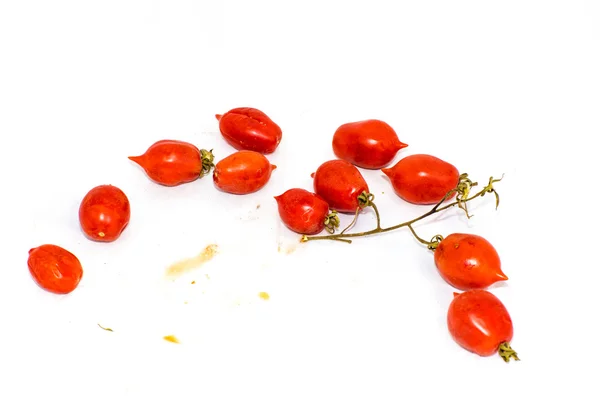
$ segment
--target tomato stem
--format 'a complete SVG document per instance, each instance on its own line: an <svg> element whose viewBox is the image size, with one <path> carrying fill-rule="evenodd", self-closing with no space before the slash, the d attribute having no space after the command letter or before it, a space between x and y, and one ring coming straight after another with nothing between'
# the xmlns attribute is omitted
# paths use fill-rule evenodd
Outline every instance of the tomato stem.
<svg viewBox="0 0 600 400"><path fill-rule="evenodd" d="M330 234L334 233L336 228L339 228L340 224L340 221L336 211L332 210L330 214L327 215L324 222L325 228Z"/></svg>
<svg viewBox="0 0 600 400"><path fill-rule="evenodd" d="M204 149L200 149L202 164L202 169L200 175L200 177L202 177L210 172L213 167L214 169L214 156L212 152L213 150L208 151Z"/></svg>
<svg viewBox="0 0 600 400"><path fill-rule="evenodd" d="M439 245L439 243L443 240L443 236L438 234L439 235L436 235L429 241L423 239L418 236L412 226L412 224L408 224L407 226L410 230L413 235L417 240L423 244L427 245L428 249L434 251L436 250Z"/></svg>
<svg viewBox="0 0 600 400"><path fill-rule="evenodd" d="M498 353L503 360L508 363L512 357L515 361L520 361L515 350L513 350L508 342L504 342L499 345Z"/></svg>

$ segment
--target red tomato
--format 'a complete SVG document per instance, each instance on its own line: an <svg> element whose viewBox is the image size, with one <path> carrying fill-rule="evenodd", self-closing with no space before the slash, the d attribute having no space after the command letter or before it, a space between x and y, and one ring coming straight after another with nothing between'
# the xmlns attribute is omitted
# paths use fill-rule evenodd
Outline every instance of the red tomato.
<svg viewBox="0 0 600 400"><path fill-rule="evenodd" d="M213 174L213 180L216 186L222 191L234 194L247 194L258 191L267 184L271 176L272 171L278 167L271 164L265 156L258 152L246 150L240 150L220 160L216 165Z"/></svg>
<svg viewBox="0 0 600 400"><path fill-rule="evenodd" d="M368 169L379 169L389 164L396 155L399 150L408 146L400 141L396 133L391 126L382 121L374 119L355 122L347 123L339 127L334 134L332 144L333 150L336 156L357 166Z"/></svg>
<svg viewBox="0 0 600 400"><path fill-rule="evenodd" d="M358 197L364 192L369 192L368 186L360 172L354 165L347 161L343 160L331 160L323 163L313 175L314 192L325 200L333 210L343 213L355 213L360 206Z"/></svg>
<svg viewBox="0 0 600 400"><path fill-rule="evenodd" d="M219 128L225 140L237 150L250 150L265 154L273 153L278 146L282 138L282 129L264 113L258 109L246 107L240 108L235 108L222 115L218 114L215 116L219 122Z"/></svg>
<svg viewBox="0 0 600 400"><path fill-rule="evenodd" d="M130 204L128 199L124 192L115 186L109 185L100 185L90 190L83 199L80 205L79 212L79 219L83 231L88 238L95 241L106 242L112 242L119 238L121 234L128 224L130 219Z"/></svg>
<svg viewBox="0 0 600 400"><path fill-rule="evenodd" d="M489 241L478 235L458 233L454 233L443 239L438 245L434 252L434 261L439 272L446 282L460 290L483 289L499 281L505 281L509 278L501 271L501 262L498 253Z"/></svg>
<svg viewBox="0 0 600 400"><path fill-rule="evenodd" d="M208 173L213 166L213 158L212 151L200 150L193 144L176 140L161 140L150 146L145 153L139 156L130 156L129 159L135 162L143 168L150 179L156 183L168 186L174 186L194 181Z"/></svg>
<svg viewBox="0 0 600 400"><path fill-rule="evenodd" d="M481 289L476 289L458 294L454 293L454 298L449 307L447 315L447 323L450 334L459 345L469 351L484 357L498 353L507 363L511 357L518 361L517 353L510 348L509 342L513 339L513 326L511 318L507 310L503 304L496 296L489 292Z"/></svg>
<svg viewBox="0 0 600 400"><path fill-rule="evenodd" d="M83 274L83 270L80 262L75 255L61 247L50 244L45 244L29 250L28 264L29 270L33 278L40 287L50 292L58 294L66 294L71 292L78 286Z"/></svg>
<svg viewBox="0 0 600 400"><path fill-rule="evenodd" d="M407 156L396 163L393 167L381 170L391 181L395 193L401 198L410 203L424 205L435 204L442 200L446 194L458 185L460 177L458 170L451 164L431 155L421 154Z"/></svg>
<svg viewBox="0 0 600 400"><path fill-rule="evenodd" d="M317 234L324 230L326 226L330 224L332 217L329 212L329 204L319 196L304 189L296 188L288 190L282 194L274 197L278 205L278 209L280 217L285 226L296 233L311 235Z"/></svg>

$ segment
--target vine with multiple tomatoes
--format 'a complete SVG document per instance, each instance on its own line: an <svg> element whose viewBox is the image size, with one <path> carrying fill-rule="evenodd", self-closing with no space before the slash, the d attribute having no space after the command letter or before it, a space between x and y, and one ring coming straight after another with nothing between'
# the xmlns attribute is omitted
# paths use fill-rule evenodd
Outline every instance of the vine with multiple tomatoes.
<svg viewBox="0 0 600 400"><path fill-rule="evenodd" d="M447 324L450 335L463 348L481 356L499 355L506 361L520 359L510 345L513 335L513 324L507 309L497 297L487 290L491 285L508 279L501 269L500 257L490 242L477 234L453 233L445 237L438 235L429 240L419 237L413 226L416 222L454 207L461 208L470 219L467 204L479 197L494 193L497 208L500 200L494 184L502 180L490 177L488 183L473 194L473 188L479 186L465 173L461 174L452 164L428 154L417 154L404 157L394 165L389 167L400 150L408 146L400 140L392 127L381 120L371 119L343 124L333 133L332 146L336 159L324 161L313 174L313 190L292 188L274 197L282 223L290 230L301 235L301 242L328 240L351 243L352 239L379 234L403 228L409 229L416 239L434 253L434 263L443 280L463 293L455 293L447 312ZM143 154L128 158L140 166L153 182L166 186L175 186L196 181L212 172L214 185L223 192L244 195L261 190L268 182L275 167L265 156L276 151L282 139L282 129L263 112L255 108L243 107L216 115L222 136L236 151L216 163L212 152L179 140L162 140L152 144ZM82 231L88 239L100 242L112 242L118 239L130 221L130 204L126 195L118 186L102 185L91 189L80 202L79 219ZM52 244L44 244L29 251L28 266L34 281L44 289L57 294L67 294L76 289L83 275L83 268L77 257L66 249ZM372 193L359 168L380 170L388 177L395 192L400 198L412 204L431 207L427 212L414 219L384 227ZM376 227L363 232L350 232L362 211L370 207L376 215ZM339 232L340 224L338 213L354 215L352 222Z"/></svg>

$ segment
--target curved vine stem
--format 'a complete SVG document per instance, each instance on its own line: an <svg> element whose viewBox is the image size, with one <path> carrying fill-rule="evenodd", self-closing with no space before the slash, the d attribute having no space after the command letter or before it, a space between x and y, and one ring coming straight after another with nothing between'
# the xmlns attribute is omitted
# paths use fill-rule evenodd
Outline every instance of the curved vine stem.
<svg viewBox="0 0 600 400"><path fill-rule="evenodd" d="M413 228L411 224L406 225L410 230L413 235L417 240L423 244L427 245L428 249L433 251L436 250L440 243L443 239L443 236L438 234L433 237L430 242L419 237Z"/></svg>

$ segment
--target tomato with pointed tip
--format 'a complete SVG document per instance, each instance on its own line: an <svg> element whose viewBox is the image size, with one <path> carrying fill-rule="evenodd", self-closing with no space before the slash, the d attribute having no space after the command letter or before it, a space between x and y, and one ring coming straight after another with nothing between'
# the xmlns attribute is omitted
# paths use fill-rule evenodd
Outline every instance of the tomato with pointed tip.
<svg viewBox="0 0 600 400"><path fill-rule="evenodd" d="M220 160L216 165L213 172L213 180L216 187L221 190L228 193L241 195L256 192L265 186L270 179L273 170L277 168L276 165L271 164L265 156L258 152L246 150L240 150Z"/></svg>
<svg viewBox="0 0 600 400"><path fill-rule="evenodd" d="M50 292L57 294L68 294L77 288L83 276L83 269L79 260L74 254L59 246L51 244L45 244L29 250L28 263L28 267L31 275L35 282L42 288Z"/></svg>
<svg viewBox="0 0 600 400"><path fill-rule="evenodd" d="M286 191L282 194L274 197L277 203L280 217L284 225L289 229L297 233L309 235L315 235L327 228L331 233L339 224L339 219L335 213L330 213L328 203L318 195L307 190L299 188L294 188Z"/></svg>
<svg viewBox="0 0 600 400"><path fill-rule="evenodd" d="M463 348L480 356L486 357L498 353L507 363L510 359L519 360L517 353L510 347L510 342L513 338L513 324L509 313L503 303L494 295L488 291L481 289L474 289L459 294L455 293L447 313L447 325L452 338Z"/></svg>
<svg viewBox="0 0 600 400"><path fill-rule="evenodd" d="M276 150L282 139L282 130L274 121L263 112L255 108L247 107L238 107L230 110L222 115L220 114L214 115L219 122L219 128L224 140L237 150L249 150L258 152L262 154L268 154L272 153Z"/></svg>
<svg viewBox="0 0 600 400"><path fill-rule="evenodd" d="M91 240L101 242L112 242L118 239L130 221L130 204L128 199L124 192L116 186L110 185L100 185L90 190L85 196L80 204L79 213L80 224L83 232Z"/></svg>
<svg viewBox="0 0 600 400"><path fill-rule="evenodd" d="M359 167L367 169L379 169L388 165L400 150L408 146L408 145L400 141L398 135L390 125L383 121L375 119L368 119L344 124L337 128L333 136L332 145L334 153L338 158L345 160Z"/></svg>
<svg viewBox="0 0 600 400"><path fill-rule="evenodd" d="M364 205L359 197L363 198L363 193L369 194L369 188L367 183L357 167L345 160L329 160L320 165L316 172L312 174L313 179L314 192L324 199L329 205L333 209L341 213L354 213Z"/></svg>
<svg viewBox="0 0 600 400"><path fill-rule="evenodd" d="M461 290L478 289L484 289L499 281L505 281L509 279L501 269L501 260L496 250L489 241L479 235L460 233L454 233L449 235L440 242L434 252L434 262L440 274L445 281L454 287Z"/></svg>
<svg viewBox="0 0 600 400"><path fill-rule="evenodd" d="M214 157L212 151L201 150L191 143L177 140L160 140L151 145L143 155L127 157L142 167L148 176L154 182L166 186L175 186L194 181L202 177L209 172L214 165L213 163Z"/></svg>
<svg viewBox="0 0 600 400"><path fill-rule="evenodd" d="M390 180L394 190L397 195L404 200L410 203L421 205L429 205L439 203L444 197L444 196L458 185L460 178L459 170L451 164L434 156L423 154L416 154L405 157L396 163L393 167L380 169ZM454 196L448 196L448 200Z"/></svg>

